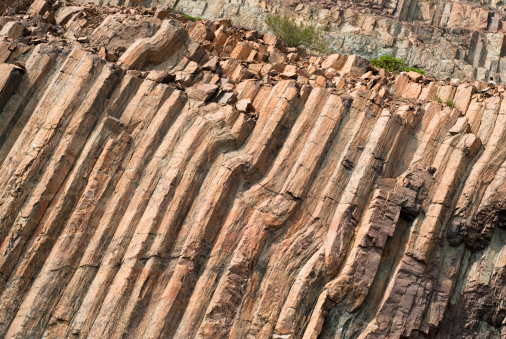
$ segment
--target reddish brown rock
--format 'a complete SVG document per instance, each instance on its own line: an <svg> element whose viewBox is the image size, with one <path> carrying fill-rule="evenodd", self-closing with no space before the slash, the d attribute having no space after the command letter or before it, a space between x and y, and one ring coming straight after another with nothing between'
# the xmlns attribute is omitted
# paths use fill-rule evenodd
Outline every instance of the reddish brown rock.
<svg viewBox="0 0 506 339"><path fill-rule="evenodd" d="M506 276L506 103L502 86L475 85L462 80L445 81L410 73L396 75L371 67L365 59L352 55L315 56L284 47L277 38L234 27L227 21L194 21L169 13L172 20L154 9L102 7L56 3L51 6L61 27L53 27L39 16L46 4L35 2L31 18L23 12L1 17L3 39L0 44L0 338L499 338L505 334ZM467 17L468 5L462 2L439 19L455 27ZM364 17L361 30L372 32L377 25L387 35L395 31L387 19L372 21ZM384 4L393 16L407 21L411 4ZM353 9L341 14L330 3L325 21L357 16ZM484 12L470 7L472 21L484 28ZM292 7L301 13L311 10L314 3L300 3ZM419 2L425 16L432 13L425 2ZM207 10L194 6L191 14Z"/></svg>
<svg viewBox="0 0 506 339"><path fill-rule="evenodd" d="M255 110L252 104L250 99L245 99L238 101L236 104L236 109L242 112L254 112Z"/></svg>
<svg viewBox="0 0 506 339"><path fill-rule="evenodd" d="M138 40L128 48L119 60L118 63L128 69L141 69L147 64L155 63L156 64L160 63L173 54L179 49L183 47L184 42L189 38L187 33L184 29L180 28L171 20L166 20L163 23L158 32L152 37Z"/></svg>
<svg viewBox="0 0 506 339"><path fill-rule="evenodd" d="M0 36L12 39L16 39L22 37L25 30L25 26L22 22L16 21L11 21L4 25L2 29L0 31Z"/></svg>
<svg viewBox="0 0 506 339"><path fill-rule="evenodd" d="M209 100L216 92L218 90L218 86L217 85L205 84L197 84L196 86L190 87L186 89L186 92L189 98L200 100L205 102Z"/></svg>

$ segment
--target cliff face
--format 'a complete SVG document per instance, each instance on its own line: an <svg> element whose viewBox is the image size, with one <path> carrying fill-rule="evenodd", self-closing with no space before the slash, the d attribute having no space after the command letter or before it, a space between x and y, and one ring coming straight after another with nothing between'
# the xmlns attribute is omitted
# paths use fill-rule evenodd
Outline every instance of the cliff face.
<svg viewBox="0 0 506 339"><path fill-rule="evenodd" d="M395 75L373 68L358 56L309 57L285 47L277 38L231 27L228 21L189 22L181 16L162 11L51 4L37 0L27 13L0 17L0 222L0 338L504 338L506 334L506 104L504 87L490 88L481 83L435 81L414 73Z"/></svg>
<svg viewBox="0 0 506 339"><path fill-rule="evenodd" d="M175 7L193 15L212 19L229 18L236 24L265 31L264 19L268 13L287 15L301 22L315 22L325 29L328 41L334 52L346 54L356 54L371 59L385 54L399 57L412 65L425 69L434 76L485 80L491 77L502 82L506 81L506 52L504 34L506 30L506 16L504 3L496 0L482 1L406 0L371 1L367 0L355 1L259 0L239 1L211 0L102 0L98 1L78 0L83 3L90 2L106 5L149 6L153 4L159 6Z"/></svg>

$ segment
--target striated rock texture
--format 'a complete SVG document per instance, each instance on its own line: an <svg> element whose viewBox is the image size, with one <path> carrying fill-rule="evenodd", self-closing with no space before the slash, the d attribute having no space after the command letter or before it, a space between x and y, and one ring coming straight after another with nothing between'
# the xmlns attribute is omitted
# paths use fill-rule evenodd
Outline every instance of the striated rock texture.
<svg viewBox="0 0 506 339"><path fill-rule="evenodd" d="M214 19L231 18L234 23L255 29L266 30L264 21L268 13L289 16L300 22L314 22L326 30L326 35L333 52L348 54L356 54L371 59L385 54L399 57L411 65L425 69L431 74L438 77L449 77L485 80L492 76L497 81L506 82L506 7L503 1L491 0L487 1L423 0L360 0L356 1L336 0L318 1L300 0L140 0L78 0L79 2L109 5L144 6L158 6L175 7L191 15Z"/></svg>
<svg viewBox="0 0 506 339"><path fill-rule="evenodd" d="M284 46L277 38L228 26L228 21L187 21L183 16L161 11L65 5L36 1L27 13L0 17L0 338L506 338L506 102L504 86L490 88L484 83L435 81L412 73L395 75L376 69L358 56L311 57Z"/></svg>

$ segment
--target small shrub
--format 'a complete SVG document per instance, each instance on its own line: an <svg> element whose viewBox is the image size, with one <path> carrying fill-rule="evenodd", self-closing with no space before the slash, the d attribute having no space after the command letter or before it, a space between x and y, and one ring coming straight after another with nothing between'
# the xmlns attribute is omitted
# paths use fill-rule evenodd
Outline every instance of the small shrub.
<svg viewBox="0 0 506 339"><path fill-rule="evenodd" d="M447 100L446 103L449 107L454 108L456 108L456 105L453 101Z"/></svg>
<svg viewBox="0 0 506 339"><path fill-rule="evenodd" d="M406 72L413 71L423 75L425 75L425 71L417 68L412 67L408 67L407 63L397 58L388 55L384 55L377 59L370 59L370 63L376 67L384 69L388 71L396 74L400 72Z"/></svg>
<svg viewBox="0 0 506 339"><path fill-rule="evenodd" d="M323 30L312 24L300 23L298 24L289 18L270 15L268 15L265 22L269 29L289 47L298 47L302 46L322 53L328 52L328 48L323 36Z"/></svg>
<svg viewBox="0 0 506 339"><path fill-rule="evenodd" d="M442 103L442 99L440 97L436 97L436 99L435 99L438 103Z"/></svg>
<svg viewBox="0 0 506 339"><path fill-rule="evenodd" d="M407 72L412 71L416 72L422 75L425 75L426 73L425 71L418 68L411 67L407 67L405 71Z"/></svg>
<svg viewBox="0 0 506 339"><path fill-rule="evenodd" d="M387 55L384 55L377 59L371 59L370 62L373 65L379 68L382 68L389 72L398 73L403 71L407 68L407 64L401 60L391 56Z"/></svg>
<svg viewBox="0 0 506 339"><path fill-rule="evenodd" d="M203 18L199 17L194 17L189 15L185 13L181 10L179 10L174 8L170 10L174 13L179 14L183 16L190 21L192 21L194 22L198 20L203 20Z"/></svg>

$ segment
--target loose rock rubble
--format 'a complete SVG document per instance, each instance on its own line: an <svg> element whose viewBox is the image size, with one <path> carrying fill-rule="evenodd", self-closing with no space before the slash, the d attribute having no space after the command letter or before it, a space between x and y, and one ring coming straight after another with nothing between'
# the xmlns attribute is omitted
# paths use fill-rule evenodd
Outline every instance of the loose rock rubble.
<svg viewBox="0 0 506 339"><path fill-rule="evenodd" d="M215 19L229 18L236 24L266 32L265 20L268 14L287 16L298 22L313 23L323 30L329 46L334 52L345 54L355 54L370 59L385 55L392 55L405 61L412 66L424 69L429 73L439 77L486 80L491 76L496 81L506 82L506 51L505 46L506 17L504 4L499 1L452 1L430 0L406 1L390 0L386 1L302 0L235 1L215 0L182 0L178 1L154 0L149 3L158 6L177 5L177 9L194 16ZM137 2L114 0L101 0L102 5L116 5L124 3L136 6ZM85 3L89 0L76 0Z"/></svg>
<svg viewBox="0 0 506 339"><path fill-rule="evenodd" d="M498 338L506 336L506 110L505 87L478 81L441 80L411 72L396 75L374 67L361 56L336 54L320 56L286 46L275 36L233 26L229 20L192 20L163 8L98 7L93 5L37 0L25 12L7 11L0 21L0 337L11 338L410 338Z"/></svg>

